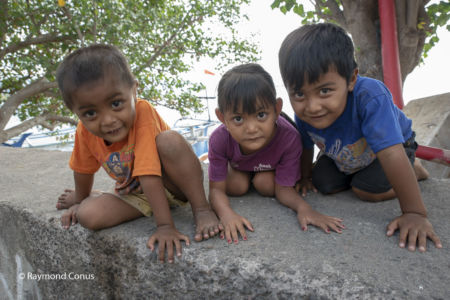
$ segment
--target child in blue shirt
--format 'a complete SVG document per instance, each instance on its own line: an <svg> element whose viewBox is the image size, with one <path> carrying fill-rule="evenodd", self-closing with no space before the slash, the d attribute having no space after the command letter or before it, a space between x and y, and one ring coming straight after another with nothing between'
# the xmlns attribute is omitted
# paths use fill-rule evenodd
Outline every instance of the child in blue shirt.
<svg viewBox="0 0 450 300"><path fill-rule="evenodd" d="M443 246L428 219L417 181L427 177L428 173L415 158L416 143L414 139L415 135L411 128L411 121L393 103L391 94L382 82L369 78L359 76L352 41L346 32L337 25L326 23L325 24L305 25L291 32L282 43L279 53L279 62L282 78L288 92L291 104L296 115L296 122L303 141L301 189L304 195L308 189L316 189L325 194L335 193L350 188L363 200L375 202L398 197L403 214L392 221L387 228L387 235L391 237L398 228L400 232L399 247L405 247L408 240L408 250L414 251L417 243L421 252L425 252L427 236L433 241L438 249ZM318 146L321 155L313 166L313 144Z"/></svg>

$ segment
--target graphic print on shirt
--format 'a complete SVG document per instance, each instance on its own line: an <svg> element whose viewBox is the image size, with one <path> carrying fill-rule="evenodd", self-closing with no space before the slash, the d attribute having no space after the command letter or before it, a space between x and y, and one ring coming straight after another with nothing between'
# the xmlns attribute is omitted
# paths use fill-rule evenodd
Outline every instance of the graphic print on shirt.
<svg viewBox="0 0 450 300"><path fill-rule="evenodd" d="M139 190L140 185L138 179L132 177L132 173L134 160L134 149L133 145L127 145L127 147L117 152L112 152L102 165L105 170L112 178L116 180L116 191L120 194L127 194L133 191L140 192Z"/></svg>
<svg viewBox="0 0 450 300"><path fill-rule="evenodd" d="M271 165L269 164L265 164L259 163L259 165L258 166L254 166L254 172L268 171L273 169Z"/></svg>
<svg viewBox="0 0 450 300"><path fill-rule="evenodd" d="M376 156L368 144L365 138L361 138L352 144L348 144L342 147L342 142L340 139L336 139L328 148L326 147L327 143L325 138L311 132L308 132L312 140L324 154L333 159L339 170L347 174L351 174L356 172L367 166L375 160Z"/></svg>

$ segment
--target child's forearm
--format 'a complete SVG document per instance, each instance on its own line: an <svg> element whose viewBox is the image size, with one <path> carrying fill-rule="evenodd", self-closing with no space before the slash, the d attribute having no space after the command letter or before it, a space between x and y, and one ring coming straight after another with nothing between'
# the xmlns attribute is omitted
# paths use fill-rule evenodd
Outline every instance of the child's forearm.
<svg viewBox="0 0 450 300"><path fill-rule="evenodd" d="M231 207L229 199L225 192L225 186L224 184L223 189L218 187L215 187L210 184L209 200L212 207L215 212L219 218L221 218L225 215L229 214L230 212L234 212L232 208Z"/></svg>
<svg viewBox="0 0 450 300"><path fill-rule="evenodd" d="M393 188L399 201L401 209L403 213L416 213L426 217L427 213L422 199L421 194L414 171L405 153L402 145L398 144L382 150L377 153L377 156L384 170L387 177Z"/></svg>
<svg viewBox="0 0 450 300"><path fill-rule="evenodd" d="M75 203L80 203L89 196L92 190L94 179L94 174L87 174L79 173L74 171L75 194Z"/></svg>
<svg viewBox="0 0 450 300"><path fill-rule="evenodd" d="M301 167L301 172L302 178L310 178L312 173L312 165L314 153L314 148L310 148L312 149L303 149L303 151L301 157L301 164L300 169Z"/></svg>
<svg viewBox="0 0 450 300"><path fill-rule="evenodd" d="M309 204L295 191L294 187L290 187L282 186L275 184L275 195L278 201L282 204L292 209L298 213L300 211L304 209L310 208Z"/></svg>
<svg viewBox="0 0 450 300"><path fill-rule="evenodd" d="M171 215L170 210L169 204L166 196L163 183L161 177L157 176L140 176L139 180L145 195L146 196L153 211L153 215L156 223L158 227L164 225L168 225L175 226Z"/></svg>

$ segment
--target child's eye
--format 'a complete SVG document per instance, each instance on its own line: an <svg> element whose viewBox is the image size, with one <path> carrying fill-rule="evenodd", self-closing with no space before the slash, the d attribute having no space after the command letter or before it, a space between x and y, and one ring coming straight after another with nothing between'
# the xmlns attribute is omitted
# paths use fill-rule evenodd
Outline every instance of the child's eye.
<svg viewBox="0 0 450 300"><path fill-rule="evenodd" d="M113 100L115 101L111 102L111 105L113 109L115 109L119 108L123 105L123 101L119 100Z"/></svg>
<svg viewBox="0 0 450 300"><path fill-rule="evenodd" d="M89 110L83 113L83 117L90 119L94 118L96 116L96 112L93 110Z"/></svg>
<svg viewBox="0 0 450 300"><path fill-rule="evenodd" d="M234 123L239 124L241 124L243 122L243 118L240 116L234 116L232 119Z"/></svg>
<svg viewBox="0 0 450 300"><path fill-rule="evenodd" d="M300 91L296 91L298 92L294 92L293 95L295 100L300 101L304 99L304 94Z"/></svg>
<svg viewBox="0 0 450 300"><path fill-rule="evenodd" d="M326 95L332 90L329 88L324 88L320 89L320 95Z"/></svg>
<svg viewBox="0 0 450 300"><path fill-rule="evenodd" d="M257 118L258 120L262 120L267 119L265 118L269 115L265 112L258 112L257 114Z"/></svg>

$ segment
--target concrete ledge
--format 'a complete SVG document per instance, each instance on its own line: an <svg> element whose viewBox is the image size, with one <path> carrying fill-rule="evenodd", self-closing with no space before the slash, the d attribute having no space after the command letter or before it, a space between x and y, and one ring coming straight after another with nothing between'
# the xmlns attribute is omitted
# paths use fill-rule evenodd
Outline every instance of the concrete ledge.
<svg viewBox="0 0 450 300"><path fill-rule="evenodd" d="M443 149L450 149L450 93L446 93L429 97L414 100L410 102L404 107L404 111L407 116L413 120L413 129L416 133L416 140L421 145L435 147ZM431 162L422 160L423 165L430 173L430 177L441 178L450 178L450 167Z"/></svg>
<svg viewBox="0 0 450 300"><path fill-rule="evenodd" d="M233 207L252 222L257 231L249 234L249 240L235 245L229 245L217 238L183 248L183 257L172 265L158 263L155 255L147 249L146 242L155 228L153 218L143 218L109 229L93 232L78 226L65 231L59 224L60 212L54 208L57 197L65 187L73 187L72 174L67 165L69 153L0 147L0 299L84 299L140 298L181 299L287 299L300 298L367 299L380 298L409 299L446 299L450 293L450 252L449 248L450 232L449 205L450 183L449 179L433 179L420 183L430 219L443 242L444 249L439 250L430 244L426 253L410 252L397 246L398 234L390 239L385 236L385 228L389 221L400 212L397 200L374 204L361 202L350 191L331 196L310 195L305 199L317 210L332 215L342 217L347 228L343 234L326 234L311 226L307 232L301 232L294 213L271 198L264 198L252 193L244 197L231 199ZM172 211L178 229L193 238L193 219L189 206ZM96 188L107 189L112 183L101 170L96 178ZM49 278L37 280L37 275Z"/></svg>

